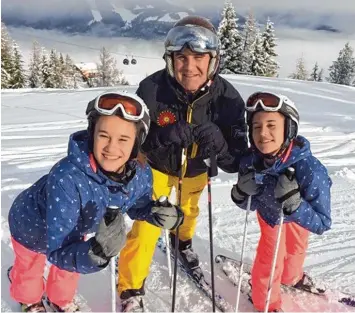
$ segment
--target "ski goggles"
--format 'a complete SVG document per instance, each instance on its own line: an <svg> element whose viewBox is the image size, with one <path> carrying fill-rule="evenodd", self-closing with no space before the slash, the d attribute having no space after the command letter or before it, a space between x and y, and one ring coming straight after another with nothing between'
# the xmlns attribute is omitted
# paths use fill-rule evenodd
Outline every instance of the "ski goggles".
<svg viewBox="0 0 355 313"><path fill-rule="evenodd" d="M283 106L284 105L290 106L294 108L294 106L292 102L286 96L278 95L266 92L258 92L253 94L248 98L248 99L245 107L248 112L253 112L257 111L259 105L265 111L272 112L276 112L280 110Z"/></svg>
<svg viewBox="0 0 355 313"><path fill-rule="evenodd" d="M89 108L87 110L87 114L89 114L94 111L94 110L103 115L108 115L106 116L114 115L119 109L123 118L130 121L139 121L143 118L144 114L143 104L141 102L139 98L134 95L128 95L123 92L113 92L111 93L105 93L100 95L93 101L89 104Z"/></svg>
<svg viewBox="0 0 355 313"><path fill-rule="evenodd" d="M167 53L182 51L184 47L187 47L193 51L199 53L210 53L217 52L219 48L219 41L218 37L215 33L208 29L203 27L195 25L191 26L185 25L187 26L178 26L171 29L168 33L165 42L165 49Z"/></svg>

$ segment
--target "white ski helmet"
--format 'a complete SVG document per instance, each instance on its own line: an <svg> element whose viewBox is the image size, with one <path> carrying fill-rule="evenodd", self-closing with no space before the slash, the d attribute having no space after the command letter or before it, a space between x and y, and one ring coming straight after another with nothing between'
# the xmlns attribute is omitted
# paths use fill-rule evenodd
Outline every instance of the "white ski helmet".
<svg viewBox="0 0 355 313"><path fill-rule="evenodd" d="M89 102L86 111L88 122L89 145L91 150L92 149L95 124L100 116L104 116L117 115L128 121L133 122L137 124L137 134L135 144L130 158L135 158L137 155L141 145L146 139L150 126L150 120L149 111L143 100L135 94L124 91L109 91L101 94Z"/></svg>
<svg viewBox="0 0 355 313"><path fill-rule="evenodd" d="M288 97L284 95L267 92L256 92L251 95L246 102L245 109L246 109L247 121L249 131L248 133L250 145L254 145L252 134L252 120L254 113L262 111L271 112L278 112L285 116L285 127L284 142L282 146L281 150L287 148L291 141L296 137L298 133L299 123L299 113L294 103Z"/></svg>

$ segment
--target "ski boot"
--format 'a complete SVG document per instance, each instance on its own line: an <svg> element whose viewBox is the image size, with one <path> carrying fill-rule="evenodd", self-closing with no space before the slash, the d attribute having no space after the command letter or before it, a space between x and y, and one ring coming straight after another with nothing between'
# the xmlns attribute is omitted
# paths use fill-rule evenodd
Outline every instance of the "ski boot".
<svg viewBox="0 0 355 313"><path fill-rule="evenodd" d="M70 302L64 306L59 306L52 302L47 298L46 301L50 308L55 312L80 312L80 308L79 307L75 302L74 300Z"/></svg>
<svg viewBox="0 0 355 313"><path fill-rule="evenodd" d="M123 291L120 296L121 300L121 312L144 312L143 297L145 293L144 290L144 283L141 289L131 289Z"/></svg>
<svg viewBox="0 0 355 313"><path fill-rule="evenodd" d="M324 286L317 286L317 285L309 275L305 273L303 273L303 275L301 279L294 285L293 286L294 288L305 291L311 293L317 294L321 294L325 293L326 289L326 287Z"/></svg>
<svg viewBox="0 0 355 313"><path fill-rule="evenodd" d="M193 270L199 267L199 258L196 252L195 253L192 247L192 240L190 239L191 240L183 241L179 240L179 259L183 265L187 270ZM172 252L174 255L175 243L175 235L171 233L170 234L170 239L172 248Z"/></svg>

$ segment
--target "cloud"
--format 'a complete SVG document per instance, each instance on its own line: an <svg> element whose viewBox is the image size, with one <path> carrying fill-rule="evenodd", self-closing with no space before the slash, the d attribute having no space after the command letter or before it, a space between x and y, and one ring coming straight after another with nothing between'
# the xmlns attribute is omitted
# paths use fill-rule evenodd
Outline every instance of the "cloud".
<svg viewBox="0 0 355 313"><path fill-rule="evenodd" d="M355 14L355 6L353 0L296 0L246 0L242 1L238 0L231 0L237 11L245 12L251 10L259 11L259 12L275 10L276 11L280 11L292 13L293 10L299 10L301 9L305 11L314 12L319 14L322 13L351 13ZM215 5L217 1L213 0L203 0L205 1L197 0L183 0L178 2L187 5L198 5L203 3L203 5Z"/></svg>
<svg viewBox="0 0 355 313"><path fill-rule="evenodd" d="M242 1L238 0L232 0L238 14L245 16L251 9L259 21L263 22L268 15L276 25L286 25L297 28L314 28L324 25L329 26L348 34L355 34L355 9L354 0L246 0ZM47 22L58 17L69 19L74 18L80 18L87 23L93 17L91 9L96 10L102 13L113 13L112 9L112 5L119 9L126 6L140 3L146 5L150 3L157 6L162 5L174 5L174 1L167 0L59 0L2 0L2 13L4 17L20 18L29 22L44 20ZM220 15L223 7L223 1L207 0L179 0L176 5L188 8L195 8L197 12L215 12Z"/></svg>

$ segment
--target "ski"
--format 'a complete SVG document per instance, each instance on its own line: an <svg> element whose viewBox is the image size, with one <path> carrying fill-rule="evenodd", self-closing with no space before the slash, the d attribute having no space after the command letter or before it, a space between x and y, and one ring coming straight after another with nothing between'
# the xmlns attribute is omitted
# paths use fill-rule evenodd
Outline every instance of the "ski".
<svg viewBox="0 0 355 313"><path fill-rule="evenodd" d="M199 267L189 270L178 260L178 264L181 271L187 275L194 283L208 298L212 299L212 290L211 283L206 280L203 272L201 268ZM234 311L232 307L221 295L215 292L215 299L216 307L222 312L229 312ZM157 245L162 252L166 254L167 252L166 245L163 238L160 237L158 240ZM172 254L172 259L174 258Z"/></svg>
<svg viewBox="0 0 355 313"><path fill-rule="evenodd" d="M348 306L355 307L355 299L354 295L345 294L339 291L334 291L324 287L320 287L309 290L302 289L291 286L282 285L282 289L285 291L303 292L307 292L316 295L325 297L328 299L334 299L343 304ZM240 261L221 254L215 257L215 262L220 270L225 274L228 279L234 286L238 285ZM251 271L252 265L248 263L244 263L243 270L243 279L244 283L242 286L242 292L246 292L245 284L246 286L245 280L249 281L251 277Z"/></svg>

